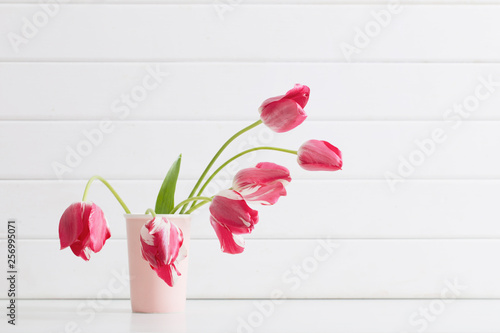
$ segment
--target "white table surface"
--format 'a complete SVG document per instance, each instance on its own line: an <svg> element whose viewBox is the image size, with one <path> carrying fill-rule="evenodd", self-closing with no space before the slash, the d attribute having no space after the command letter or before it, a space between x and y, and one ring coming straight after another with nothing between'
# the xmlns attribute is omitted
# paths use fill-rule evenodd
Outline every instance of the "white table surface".
<svg viewBox="0 0 500 333"><path fill-rule="evenodd" d="M500 300L458 300L445 304L438 300L289 300L270 306L269 300L189 300L185 313L175 314L137 314L131 312L129 300L109 300L103 305L91 300L19 300L17 311L17 326L8 325L4 314L0 326L0 332L187 332L236 332L241 333L264 332L378 332L382 333L427 332L500 332ZM424 325L422 316L418 314L419 310L433 308ZM5 309L6 300L1 300L2 308ZM410 323L412 316L414 321L412 327Z"/></svg>

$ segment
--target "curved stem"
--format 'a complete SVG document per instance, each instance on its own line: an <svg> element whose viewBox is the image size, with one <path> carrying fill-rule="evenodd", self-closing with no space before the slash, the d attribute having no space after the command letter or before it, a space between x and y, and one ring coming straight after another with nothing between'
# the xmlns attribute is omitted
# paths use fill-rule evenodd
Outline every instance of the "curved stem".
<svg viewBox="0 0 500 333"><path fill-rule="evenodd" d="M150 208L148 208L145 213L146 214L150 214L154 217L156 217L156 214L154 210Z"/></svg>
<svg viewBox="0 0 500 333"><path fill-rule="evenodd" d="M118 194L110 184L103 178L101 176L95 175L89 179L85 188L83 197L82 201L86 201L87 195L90 188L90 185L96 180L100 180L112 193L118 201L128 215L129 213L130 215L130 211L124 202Z"/></svg>
<svg viewBox="0 0 500 333"><path fill-rule="evenodd" d="M242 156L251 152L259 150L271 150L283 152L297 155L297 151L293 150L267 146L263 146L261 147L257 147L246 150L234 156L228 160L224 163L217 169L214 172L207 180L201 188L198 193L198 195L202 195L201 194L208 185L213 178L225 167L233 161Z"/></svg>
<svg viewBox="0 0 500 333"><path fill-rule="evenodd" d="M198 196L194 197L192 197L185 200L180 203L176 206L174 208L170 214L173 214L184 205L190 202L195 201L204 201L205 203L208 202L212 201L212 198L208 197ZM182 212L181 213L182 215Z"/></svg>
<svg viewBox="0 0 500 333"><path fill-rule="evenodd" d="M190 214L195 211L195 210L208 203L208 201L203 201L205 202L202 202L194 206L186 212L186 214Z"/></svg>
<svg viewBox="0 0 500 333"><path fill-rule="evenodd" d="M222 146L215 155L209 163L198 180L196 184L187 198L192 198L203 180L211 168L218 158L228 145L238 137L244 133L248 131L261 124L263 120L259 120L241 130L228 139ZM186 210L187 206L186 204L181 211L181 215ZM194 202L191 207L193 209Z"/></svg>

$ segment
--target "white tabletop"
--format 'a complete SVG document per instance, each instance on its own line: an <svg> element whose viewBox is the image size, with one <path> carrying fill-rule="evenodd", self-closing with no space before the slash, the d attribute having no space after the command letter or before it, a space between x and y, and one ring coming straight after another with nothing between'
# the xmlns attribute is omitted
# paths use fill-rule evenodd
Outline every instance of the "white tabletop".
<svg viewBox="0 0 500 333"><path fill-rule="evenodd" d="M175 314L139 314L131 312L129 300L111 300L98 302L91 300L19 300L17 306L16 326L8 325L4 315L0 327L1 332L169 332L183 333L194 332L213 333L228 332L248 333L255 332L291 332L382 332L386 333L423 332L435 333L456 332L500 332L500 300L457 300L447 304L440 300L283 300L281 304L274 303L270 300L189 300L185 313Z"/></svg>

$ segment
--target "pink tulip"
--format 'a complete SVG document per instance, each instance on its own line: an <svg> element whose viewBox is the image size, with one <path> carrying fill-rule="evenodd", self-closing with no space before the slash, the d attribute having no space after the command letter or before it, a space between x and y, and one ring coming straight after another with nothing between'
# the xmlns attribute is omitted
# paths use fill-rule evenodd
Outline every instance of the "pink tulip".
<svg viewBox="0 0 500 333"><path fill-rule="evenodd" d="M175 283L176 278L182 274L177 270L176 265L181 260L185 259L187 255L183 246L183 235L181 230L174 224L170 222L164 217L161 218L155 217L144 225L141 229L140 236L142 257L146 260L161 279L165 281L171 288Z"/></svg>
<svg viewBox="0 0 500 333"><path fill-rule="evenodd" d="M244 248L244 241L241 235L251 233L255 225L258 221L258 212L250 208L240 194L233 190L223 190L216 195L213 199L210 206L210 222L215 231L220 242L222 251L226 253L234 254L243 252Z"/></svg>
<svg viewBox="0 0 500 333"><path fill-rule="evenodd" d="M99 252L102 248L107 239L111 236L109 228L103 212L96 204L89 202L78 202L70 205L61 216L59 226L59 234L61 249L70 246L74 254L88 261L92 250L95 253Z"/></svg>
<svg viewBox="0 0 500 333"><path fill-rule="evenodd" d="M276 203L280 196L285 196L286 192L285 187L291 180L290 174L288 169L282 166L273 163L265 162L256 165L256 167L244 169L239 171L234 178L233 183L233 189L241 194L241 195L247 202L258 203L265 205L272 205Z"/></svg>
<svg viewBox="0 0 500 333"><path fill-rule="evenodd" d="M268 99L263 102L259 109L261 121L274 131L280 133L290 131L302 123L307 117L303 109L308 102L310 90L307 86L297 84L283 96L273 97Z"/></svg>
<svg viewBox="0 0 500 333"><path fill-rule="evenodd" d="M341 151L336 147L325 141L313 140L309 140L300 147L298 151L298 163L303 169L311 171L336 171L342 169L342 158Z"/></svg>

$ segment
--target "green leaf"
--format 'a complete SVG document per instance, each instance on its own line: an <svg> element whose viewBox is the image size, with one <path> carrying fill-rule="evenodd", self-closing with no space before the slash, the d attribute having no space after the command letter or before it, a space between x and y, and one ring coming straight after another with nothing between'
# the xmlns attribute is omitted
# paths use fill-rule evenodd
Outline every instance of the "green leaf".
<svg viewBox="0 0 500 333"><path fill-rule="evenodd" d="M170 214L174 207L174 199L176 187L177 182L180 169L182 153L178 158L172 165L167 174L164 180L158 195L155 208L155 212L158 214Z"/></svg>

